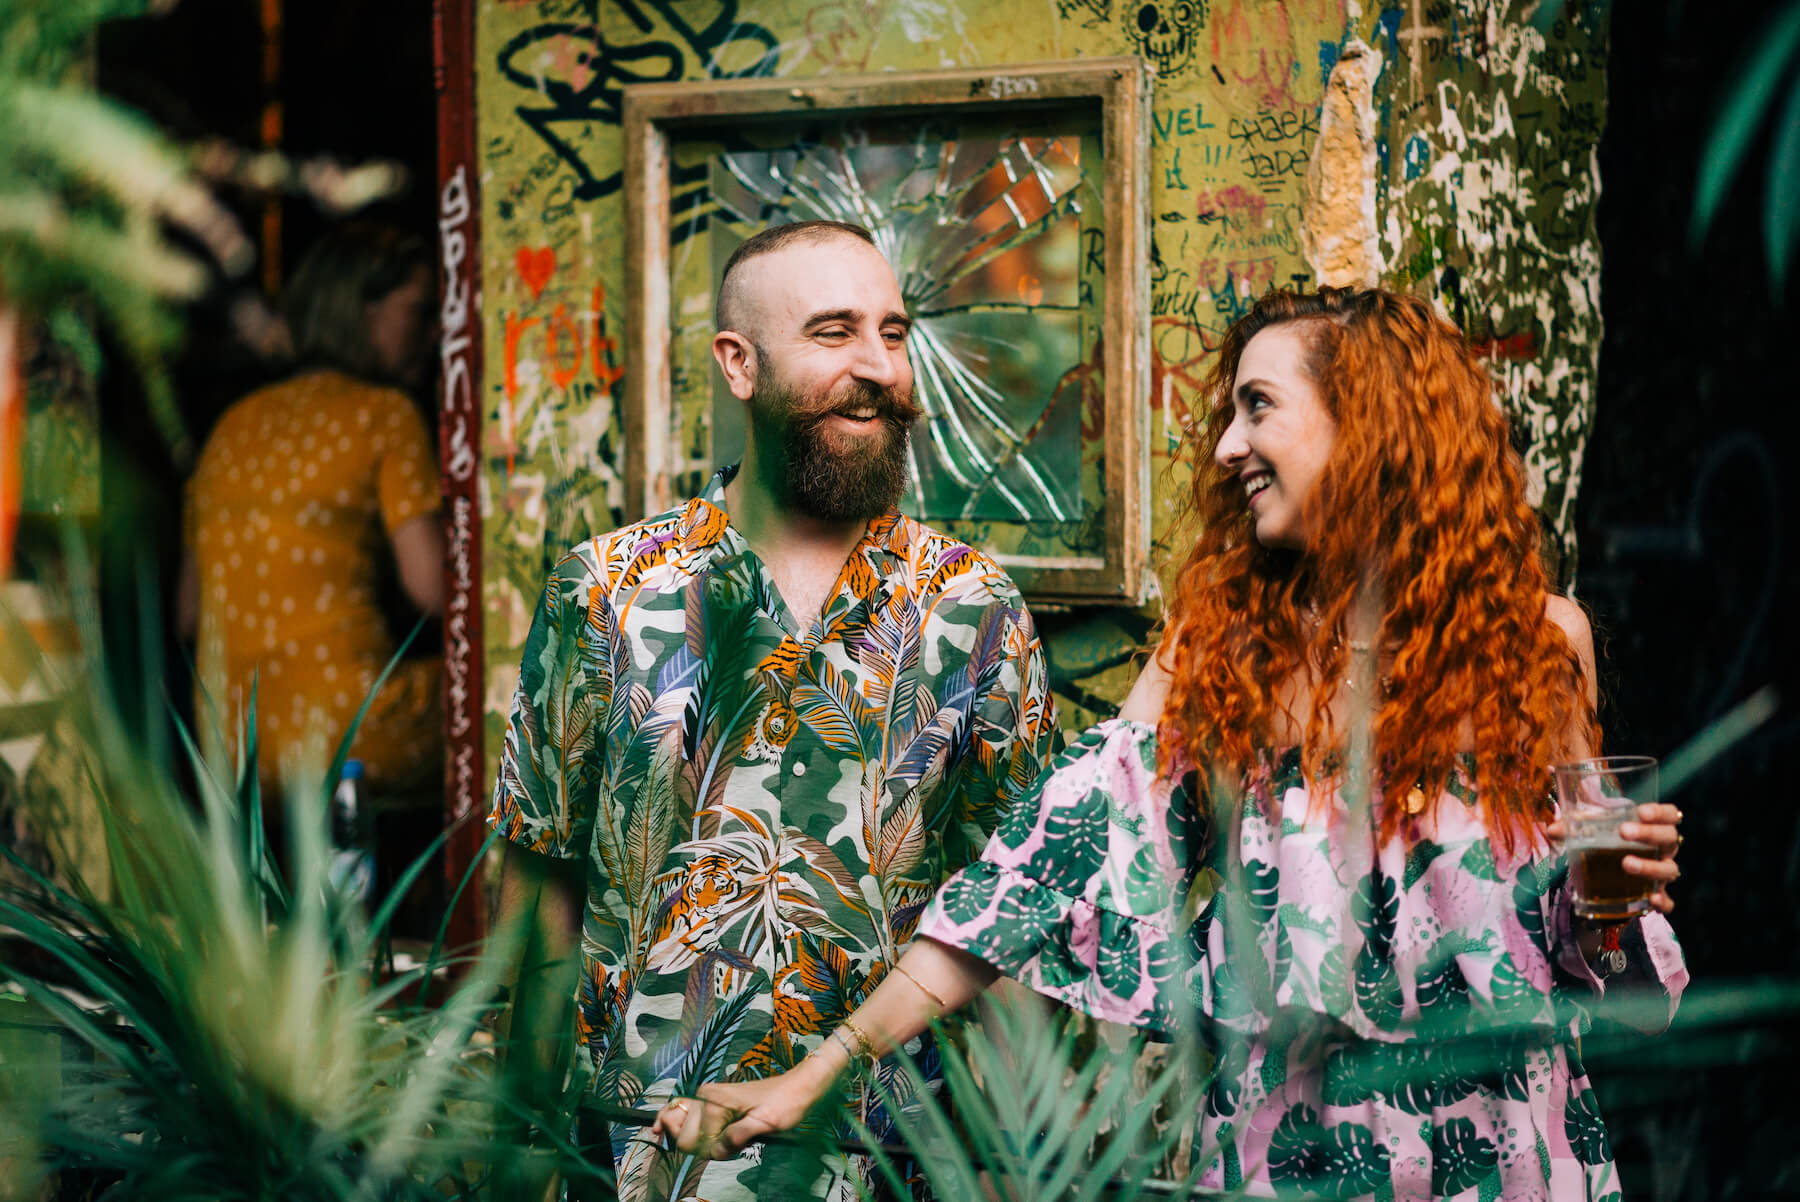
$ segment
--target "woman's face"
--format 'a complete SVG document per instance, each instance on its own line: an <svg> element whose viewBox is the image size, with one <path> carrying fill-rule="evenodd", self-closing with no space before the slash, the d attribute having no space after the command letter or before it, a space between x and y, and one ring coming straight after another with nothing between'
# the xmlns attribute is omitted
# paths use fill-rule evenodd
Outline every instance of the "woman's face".
<svg viewBox="0 0 1800 1202"><path fill-rule="evenodd" d="M1219 442L1214 457L1223 468L1237 475L1244 489L1256 539L1264 546L1305 550L1311 533L1304 528L1303 507L1320 479L1335 439L1336 425L1306 367L1308 346L1301 323L1288 323L1259 331L1243 349L1229 401L1234 417Z"/></svg>

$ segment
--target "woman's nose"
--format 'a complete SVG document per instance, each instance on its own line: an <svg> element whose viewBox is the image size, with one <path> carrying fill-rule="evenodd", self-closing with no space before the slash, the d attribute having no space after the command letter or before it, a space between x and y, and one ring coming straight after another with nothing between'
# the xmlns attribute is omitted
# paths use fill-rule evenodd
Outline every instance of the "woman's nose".
<svg viewBox="0 0 1800 1202"><path fill-rule="evenodd" d="M1240 421L1234 418L1220 439L1215 449L1215 461L1222 467L1231 468L1241 463L1248 456L1248 444L1242 435Z"/></svg>

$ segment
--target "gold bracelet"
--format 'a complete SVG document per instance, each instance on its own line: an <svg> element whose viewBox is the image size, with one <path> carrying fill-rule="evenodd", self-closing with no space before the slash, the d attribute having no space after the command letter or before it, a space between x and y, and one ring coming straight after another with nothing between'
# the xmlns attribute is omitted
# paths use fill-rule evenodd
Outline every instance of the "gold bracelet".
<svg viewBox="0 0 1800 1202"><path fill-rule="evenodd" d="M896 962L892 966L893 971L898 973L910 981L927 999L936 1009L939 1017L948 1013L949 1009L940 998L900 964Z"/></svg>
<svg viewBox="0 0 1800 1202"><path fill-rule="evenodd" d="M841 1023L841 1028L847 1028L855 1039L862 1055L868 1057L872 1063L876 1058L871 1041L868 1036L848 1015Z"/></svg>

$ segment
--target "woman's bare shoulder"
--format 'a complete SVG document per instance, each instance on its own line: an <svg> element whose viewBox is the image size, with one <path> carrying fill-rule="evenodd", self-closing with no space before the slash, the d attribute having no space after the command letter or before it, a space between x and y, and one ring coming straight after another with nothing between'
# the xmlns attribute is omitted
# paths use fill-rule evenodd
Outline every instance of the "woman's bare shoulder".
<svg viewBox="0 0 1800 1202"><path fill-rule="evenodd" d="M1164 659L1166 654L1174 654L1175 640L1173 633L1165 630L1159 643L1148 651L1140 674L1120 707L1119 716L1124 719L1153 725L1159 723L1162 717L1172 679L1172 665Z"/></svg>
<svg viewBox="0 0 1800 1202"><path fill-rule="evenodd" d="M1546 616L1557 625L1576 647L1578 651L1585 648L1590 656L1593 640L1590 621L1583 607L1571 598L1556 594L1547 594L1545 605Z"/></svg>
<svg viewBox="0 0 1800 1202"><path fill-rule="evenodd" d="M1546 616L1560 628L1574 651L1581 666L1590 705L1597 702L1597 668L1592 628L1586 612L1580 604L1568 597L1552 594L1546 597Z"/></svg>

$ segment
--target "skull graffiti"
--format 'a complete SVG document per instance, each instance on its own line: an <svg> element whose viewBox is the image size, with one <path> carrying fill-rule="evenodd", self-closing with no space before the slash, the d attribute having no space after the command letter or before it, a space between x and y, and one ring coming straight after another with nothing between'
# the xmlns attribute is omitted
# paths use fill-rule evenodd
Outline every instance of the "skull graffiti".
<svg viewBox="0 0 1800 1202"><path fill-rule="evenodd" d="M1172 75L1185 68L1192 54L1198 30L1206 15L1206 0L1153 0L1139 5L1134 18L1127 21L1127 30L1161 75Z"/></svg>

